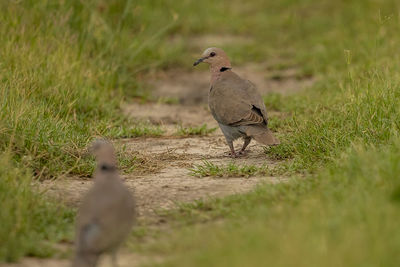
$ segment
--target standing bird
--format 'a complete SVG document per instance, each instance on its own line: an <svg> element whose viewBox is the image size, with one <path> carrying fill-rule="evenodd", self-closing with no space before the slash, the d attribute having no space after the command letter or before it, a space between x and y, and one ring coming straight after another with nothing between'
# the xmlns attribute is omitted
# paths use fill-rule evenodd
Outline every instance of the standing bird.
<svg viewBox="0 0 400 267"><path fill-rule="evenodd" d="M117 162L114 149L111 143L97 139L92 145L89 150L96 157L97 165L94 176L94 184L84 198L78 212L76 227L76 255L72 265L74 267L92 267L96 266L100 255L104 253L110 253L112 257L112 264L116 267L116 252L118 248L130 233L135 217L135 205L133 197L131 193L120 178L117 169Z"/></svg>
<svg viewBox="0 0 400 267"><path fill-rule="evenodd" d="M254 84L247 80L243 79L231 70L231 65L228 57L224 51L219 48L212 47L205 50L201 57L193 65L195 66L202 62L210 64L211 78L211 87L209 93L209 105L212 115L218 123L223 133L230 148L232 157L236 157L243 154L246 148L250 143L252 138L264 145L275 145L279 144L279 140L274 136L267 126L268 123L265 105L261 96ZM238 154L234 151L233 141L243 136L244 144Z"/></svg>

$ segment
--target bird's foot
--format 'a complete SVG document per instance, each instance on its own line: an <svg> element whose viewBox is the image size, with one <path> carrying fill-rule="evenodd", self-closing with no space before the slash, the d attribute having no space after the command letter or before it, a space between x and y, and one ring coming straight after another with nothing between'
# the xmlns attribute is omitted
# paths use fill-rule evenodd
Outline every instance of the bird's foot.
<svg viewBox="0 0 400 267"><path fill-rule="evenodd" d="M229 156L232 158L237 158L238 157L240 153L233 152L229 152Z"/></svg>
<svg viewBox="0 0 400 267"><path fill-rule="evenodd" d="M238 155L243 156L248 154L248 150L240 150L238 153Z"/></svg>

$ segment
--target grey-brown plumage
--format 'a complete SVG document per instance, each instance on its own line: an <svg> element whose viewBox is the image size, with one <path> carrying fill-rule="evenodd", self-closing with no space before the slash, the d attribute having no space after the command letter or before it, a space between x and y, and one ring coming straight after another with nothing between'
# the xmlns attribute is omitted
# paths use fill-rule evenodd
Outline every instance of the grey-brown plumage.
<svg viewBox="0 0 400 267"><path fill-rule="evenodd" d="M96 266L100 255L104 253L110 253L112 256L113 264L116 265L116 259L115 254L118 248L130 233L135 217L135 205L133 197L131 193L120 178L117 169L117 162L113 146L109 143L104 141L97 141L92 145L91 150L97 160L97 167L94 176L94 185L85 196L79 209L76 224L76 254L72 266L75 267L88 267Z"/></svg>
<svg viewBox="0 0 400 267"><path fill-rule="evenodd" d="M208 48L203 55L195 64L196 65L201 62L205 62L210 64L211 74L211 86L209 94L209 106L212 114L218 123L223 133L230 148L232 157L237 157L233 145L233 141L240 137L244 138L243 148L239 151L239 155L243 153L250 142L252 138L264 145L278 145L279 141L268 128L268 120L265 105L262 98L257 89L250 81L243 79L231 70L231 66L228 58L224 51L218 48Z"/></svg>

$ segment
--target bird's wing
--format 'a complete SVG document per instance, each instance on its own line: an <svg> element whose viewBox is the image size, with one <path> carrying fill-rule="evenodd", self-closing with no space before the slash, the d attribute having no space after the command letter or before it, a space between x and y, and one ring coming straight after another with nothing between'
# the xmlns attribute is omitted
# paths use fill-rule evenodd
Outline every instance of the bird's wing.
<svg viewBox="0 0 400 267"><path fill-rule="evenodd" d="M265 106L261 96L254 85L250 82L241 78L232 71L222 73L221 78L212 85L209 96L209 103L211 111L217 121L223 124L235 126L259 124L267 124L267 118Z"/></svg>
<svg viewBox="0 0 400 267"><path fill-rule="evenodd" d="M94 222L90 223L88 223L81 226L78 239L78 246L80 249L92 252L101 252L102 248L99 248L99 242L102 238L103 233L102 232L101 227L98 223Z"/></svg>

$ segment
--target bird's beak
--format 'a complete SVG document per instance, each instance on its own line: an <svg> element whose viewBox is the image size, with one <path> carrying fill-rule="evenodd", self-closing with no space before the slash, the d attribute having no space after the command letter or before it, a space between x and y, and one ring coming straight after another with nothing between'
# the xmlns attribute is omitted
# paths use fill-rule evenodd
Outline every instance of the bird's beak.
<svg viewBox="0 0 400 267"><path fill-rule="evenodd" d="M193 66L196 66L202 62L207 58L205 57L198 59L197 61L193 63Z"/></svg>

